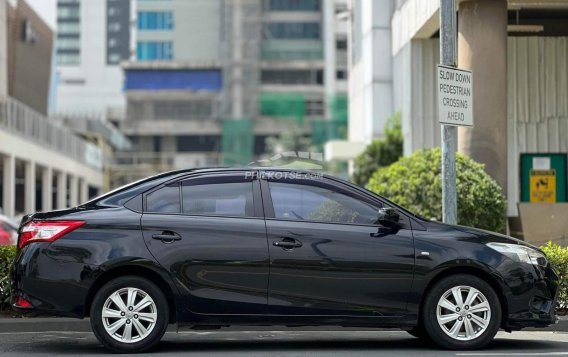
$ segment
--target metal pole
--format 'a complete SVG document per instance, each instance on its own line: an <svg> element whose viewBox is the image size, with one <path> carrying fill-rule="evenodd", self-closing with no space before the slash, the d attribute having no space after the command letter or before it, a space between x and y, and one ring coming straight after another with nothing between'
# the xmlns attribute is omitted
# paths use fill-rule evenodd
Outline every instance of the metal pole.
<svg viewBox="0 0 568 357"><path fill-rule="evenodd" d="M443 222L453 224L457 224L457 205L456 182L456 168L455 159L457 148L457 126L442 125L441 133L442 145L442 213ZM440 0L440 54L441 64L447 66L456 67L456 35L457 31L456 26L456 19L455 0Z"/></svg>

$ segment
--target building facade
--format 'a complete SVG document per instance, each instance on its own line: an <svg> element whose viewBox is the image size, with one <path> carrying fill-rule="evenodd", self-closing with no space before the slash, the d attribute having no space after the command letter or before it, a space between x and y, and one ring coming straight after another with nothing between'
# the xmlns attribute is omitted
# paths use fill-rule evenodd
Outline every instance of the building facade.
<svg viewBox="0 0 568 357"><path fill-rule="evenodd" d="M557 185L558 200L552 214L540 204L528 204L523 197L529 179L524 176L522 162L526 155L542 156L555 155L565 156L568 149L568 98L566 91L568 80L568 55L566 44L568 40L568 3L555 1L466 0L458 3L458 67L473 70L474 116L474 128L459 128L459 150L485 165L487 171L502 187L507 197L511 231L528 231L529 219L521 219L531 216L542 227L560 227L553 232L541 232L539 236L555 240L568 236L568 225L553 222L555 216L568 214L561 193L566 191L566 182ZM338 145L360 149L374 138L381 137L386 117L397 112L401 112L404 141L404 154L408 155L419 149L440 146L441 127L438 121L435 68L439 62L439 1L422 0L372 1L351 0L350 5L354 19L351 40L353 51L349 89L351 103L350 108L349 141ZM358 153L354 149L351 158Z"/></svg>
<svg viewBox="0 0 568 357"><path fill-rule="evenodd" d="M53 48L53 31L39 17L25 1L18 1L15 6L7 6L7 23L8 85L8 95L24 103L35 110L45 115L48 110L49 85L51 74L51 56Z"/></svg>
<svg viewBox="0 0 568 357"><path fill-rule="evenodd" d="M57 38L56 42L57 84L56 112L67 115L76 114L107 115L111 117L121 117L125 107L125 99L122 91L123 74L120 68L120 62L129 60L134 49L131 40L131 21L133 17L135 3L131 0L99 0L95 1L79 0L57 0Z"/></svg>
<svg viewBox="0 0 568 357"><path fill-rule="evenodd" d="M341 137L346 134L347 116L347 79L348 75L347 52L347 2L340 0L331 1L315 0L205 0L183 1L137 0L136 5L136 26L132 34L136 47L136 60L124 65L127 118L120 127L132 140L135 150L118 158L117 177L126 182L144 174L134 171L135 163L146 163L138 166L146 174L164 169L210 165L246 164L266 154L265 141L267 137L277 136L292 126L298 127L304 135L313 137L315 144L320 145L331 137Z"/></svg>
<svg viewBox="0 0 568 357"><path fill-rule="evenodd" d="M96 146L84 140L59 123L46 116L52 52L53 33L24 0L14 1L0 0L0 203L2 213L10 217L18 217L24 214L75 206L100 192L103 182L101 170L102 166L102 153Z"/></svg>

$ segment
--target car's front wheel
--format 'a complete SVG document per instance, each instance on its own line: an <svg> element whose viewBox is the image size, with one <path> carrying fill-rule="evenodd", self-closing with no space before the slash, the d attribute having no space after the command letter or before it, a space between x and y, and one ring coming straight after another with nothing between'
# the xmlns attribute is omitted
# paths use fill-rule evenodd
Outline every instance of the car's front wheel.
<svg viewBox="0 0 568 357"><path fill-rule="evenodd" d="M428 293L425 299L423 307L423 320L425 329L431 338L433 342L444 348L456 350L465 350L482 348L492 341L500 327L501 319L501 306L498 296L489 284L476 276L461 274L446 277L435 284Z"/></svg>
<svg viewBox="0 0 568 357"><path fill-rule="evenodd" d="M135 276L126 276L114 279L103 286L94 297L91 309L91 325L94 333L100 342L107 348L115 352L124 353L132 353L145 351L155 346L161 339L166 331L169 319L169 310L167 301L161 290L151 281Z"/></svg>

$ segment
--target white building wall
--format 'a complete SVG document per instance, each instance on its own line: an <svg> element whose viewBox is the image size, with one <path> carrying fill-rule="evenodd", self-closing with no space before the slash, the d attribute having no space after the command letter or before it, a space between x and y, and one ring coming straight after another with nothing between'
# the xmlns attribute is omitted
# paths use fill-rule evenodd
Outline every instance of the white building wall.
<svg viewBox="0 0 568 357"><path fill-rule="evenodd" d="M520 184L518 175L520 157L520 153L568 153L568 38L522 37L511 37L508 41L508 95L509 147L508 170L510 174L508 180L508 201L514 203L509 205L508 214L512 216L518 216L516 202L519 202Z"/></svg>
<svg viewBox="0 0 568 357"><path fill-rule="evenodd" d="M521 153L568 153L568 60L568 38L550 37L509 37L508 42L508 119L509 123L508 162L508 216L518 216L517 205L520 195L519 161ZM413 40L402 48L394 58L394 108L402 113L404 141L404 154L408 155L419 149L440 146L440 126L438 122L437 111L435 67L439 61L438 38L425 40Z"/></svg>
<svg viewBox="0 0 568 357"><path fill-rule="evenodd" d="M428 39L426 40L413 40L401 49L394 58L394 110L401 113L404 139L404 154L408 155L418 149L439 146L441 131L437 115L437 98L435 92L436 79L435 74L435 68L439 61L439 47L437 39Z"/></svg>
<svg viewBox="0 0 568 357"><path fill-rule="evenodd" d="M7 16L6 11L7 7L6 0L0 0L0 65L0 96L5 96L8 92L8 68L7 60L8 62L7 53Z"/></svg>
<svg viewBox="0 0 568 357"><path fill-rule="evenodd" d="M80 15L81 37L81 61L79 66L57 66L58 76L56 112L65 113L82 113L105 114L107 108L118 110L124 110L125 100L122 90L123 86L123 73L118 65L107 65L106 56L106 11L106 1L102 0L95 1L81 1Z"/></svg>
<svg viewBox="0 0 568 357"><path fill-rule="evenodd" d="M349 120L349 141L369 143L373 138L383 135L386 119L393 114L392 81L393 77L391 49L391 17L394 9L392 0L379 1L354 1L354 16L358 17L353 22L354 30L356 34L354 46L359 46L361 53L360 59L352 63L350 68L349 91L349 117L354 119Z"/></svg>

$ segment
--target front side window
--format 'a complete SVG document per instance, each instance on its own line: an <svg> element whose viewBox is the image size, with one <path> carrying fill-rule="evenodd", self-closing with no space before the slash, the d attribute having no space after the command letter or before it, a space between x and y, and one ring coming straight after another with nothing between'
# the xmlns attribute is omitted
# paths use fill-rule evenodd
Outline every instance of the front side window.
<svg viewBox="0 0 568 357"><path fill-rule="evenodd" d="M212 215L223 216L246 217L254 217L253 184L251 181L239 182L223 182L208 184L192 184L191 180L182 184L183 213L190 215Z"/></svg>
<svg viewBox="0 0 568 357"><path fill-rule="evenodd" d="M346 192L340 192L327 185L317 185L293 183L275 182L269 182L269 186L273 204L275 218L279 219L283 219L332 223L342 223L371 225L376 223L378 216L378 207L366 202L362 201Z"/></svg>

